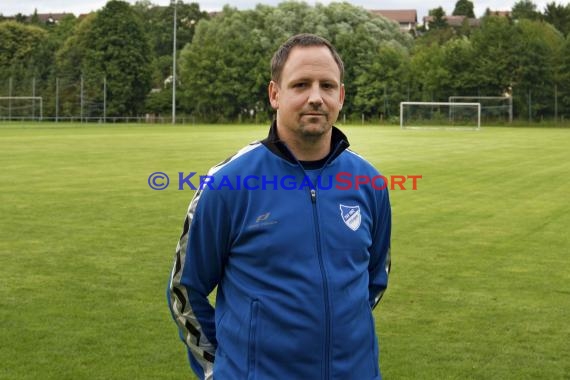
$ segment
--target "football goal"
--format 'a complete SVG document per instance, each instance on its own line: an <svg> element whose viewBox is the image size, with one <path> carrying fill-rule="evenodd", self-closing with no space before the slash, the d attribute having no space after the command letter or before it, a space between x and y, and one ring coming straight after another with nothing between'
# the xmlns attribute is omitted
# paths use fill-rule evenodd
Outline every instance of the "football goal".
<svg viewBox="0 0 570 380"><path fill-rule="evenodd" d="M451 96L447 99L451 102L477 102L481 104L481 116L484 124L489 124L497 123L499 124L507 122L512 124L513 116L513 104L511 96Z"/></svg>
<svg viewBox="0 0 570 380"><path fill-rule="evenodd" d="M469 130L479 130L481 126L481 107L480 103L472 102L400 102L400 127L403 129L446 129Z"/></svg>
<svg viewBox="0 0 570 380"><path fill-rule="evenodd" d="M0 97L0 120L42 120L43 116L43 98L36 96L10 96L8 97Z"/></svg>

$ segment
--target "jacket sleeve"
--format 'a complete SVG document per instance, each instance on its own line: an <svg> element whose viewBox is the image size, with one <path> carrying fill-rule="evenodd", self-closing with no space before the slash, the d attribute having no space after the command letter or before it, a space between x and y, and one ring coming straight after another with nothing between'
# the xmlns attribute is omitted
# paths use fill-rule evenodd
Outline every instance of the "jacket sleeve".
<svg viewBox="0 0 570 380"><path fill-rule="evenodd" d="M171 274L167 291L168 304L173 318L177 324L180 337L187 347L191 367L200 379L209 380L213 378L213 366L217 344L215 328L215 312L207 297L219 282L228 250L229 232L229 217L219 191L205 189L197 191L189 206L185 220L182 234L176 249L174 265Z"/></svg>
<svg viewBox="0 0 570 380"><path fill-rule="evenodd" d="M391 264L390 242L391 238L391 208L387 189L380 191L376 191L376 199L377 215L374 222L373 237L373 242L371 246L369 269L369 300L371 308L375 308L381 299L387 287Z"/></svg>

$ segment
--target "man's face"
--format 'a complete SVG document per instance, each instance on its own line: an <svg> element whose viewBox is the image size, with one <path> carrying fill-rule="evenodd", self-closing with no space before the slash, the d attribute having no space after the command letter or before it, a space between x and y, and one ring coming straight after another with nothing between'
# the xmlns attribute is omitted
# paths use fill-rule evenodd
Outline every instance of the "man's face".
<svg viewBox="0 0 570 380"><path fill-rule="evenodd" d="M313 46L309 47L296 47L292 49L282 71L280 83L271 81L269 87L269 96L272 107L277 110L277 123L281 137L292 136L296 138L316 138L330 133L332 125L336 121L344 100L344 87L340 80L340 70L328 48L324 46Z"/></svg>

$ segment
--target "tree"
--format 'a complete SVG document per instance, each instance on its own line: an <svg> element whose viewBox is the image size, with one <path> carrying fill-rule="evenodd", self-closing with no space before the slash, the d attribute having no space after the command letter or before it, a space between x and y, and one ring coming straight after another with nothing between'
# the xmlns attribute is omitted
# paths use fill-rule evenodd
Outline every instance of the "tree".
<svg viewBox="0 0 570 380"><path fill-rule="evenodd" d="M248 14L254 11L240 12L226 5L222 15L210 21L203 21L198 24L193 43L187 45L181 53L179 64L179 77L181 84L180 100L182 109L187 112L194 112L199 114L203 117L213 117L217 120L230 120L248 112L247 108L252 95L251 88L253 81L251 69L256 66L255 62L256 58L253 43L252 30L246 25Z"/></svg>
<svg viewBox="0 0 570 380"><path fill-rule="evenodd" d="M30 23L34 25L41 25L41 21L40 20L37 12L37 8L33 10L35 11L34 12L30 20Z"/></svg>
<svg viewBox="0 0 570 380"><path fill-rule="evenodd" d="M150 39L151 51L151 78L153 93L149 95L152 99L147 100L147 105L152 105L150 111L157 114L171 112L171 99L172 81L168 81L172 78L173 23L174 5L172 1L168 6L156 6L148 0L138 0L133 7L143 20ZM184 47L192 41L197 23L201 20L210 18L207 13L200 11L198 2L187 4L179 0L176 3L177 26L176 35L177 47L176 45L177 56Z"/></svg>
<svg viewBox="0 0 570 380"><path fill-rule="evenodd" d="M562 59L561 64L559 70L560 75L559 79L560 95L562 110L561 114L567 118L570 118L570 33L566 38L562 47L561 54Z"/></svg>
<svg viewBox="0 0 570 380"><path fill-rule="evenodd" d="M420 38L416 39L416 45L429 45L436 44L440 45L455 37L455 31L448 25L445 12L442 7L438 7L429 11L429 16L426 30L420 34Z"/></svg>
<svg viewBox="0 0 570 380"><path fill-rule="evenodd" d="M474 57L473 76L474 82L477 86L478 94L486 96L500 96L514 83L515 79L514 74L516 67L515 57L520 53L516 50L516 39L514 25L509 19L503 17L491 16L487 16L482 21L481 27L472 34L471 39Z"/></svg>
<svg viewBox="0 0 570 380"><path fill-rule="evenodd" d="M512 15L513 19L517 20L524 19L528 19L535 20L540 18L540 13L536 11L537 7L531 0L518 0L513 6L512 11Z"/></svg>
<svg viewBox="0 0 570 380"><path fill-rule="evenodd" d="M464 16L470 18L475 18L474 9L474 7L473 3L469 0L458 0L455 5L455 8L452 14L452 15L457 16Z"/></svg>
<svg viewBox="0 0 570 380"><path fill-rule="evenodd" d="M123 1L111 0L99 11L93 16L83 20L77 34L68 41L65 50L68 54L60 53L61 61L61 68L66 68L77 75L79 70L84 80L85 93L93 103L102 104L104 96L103 91L104 82L106 79L106 88L107 116L137 115L143 111L144 100L149 92L150 88L150 51L148 39L142 20L129 4ZM101 115L100 109L96 112Z"/></svg>
<svg viewBox="0 0 570 380"><path fill-rule="evenodd" d="M13 21L0 22L0 82L6 83L12 78L11 92L13 96L31 96L32 90L31 79L45 70L46 64L45 57L48 35L46 31L36 26L28 25Z"/></svg>
<svg viewBox="0 0 570 380"><path fill-rule="evenodd" d="M27 23L28 21L28 17L22 14L23 13L18 13L14 16L14 20L17 22L22 23Z"/></svg>
<svg viewBox="0 0 570 380"><path fill-rule="evenodd" d="M515 79L519 92L523 92L523 97L518 99L518 109L535 118L542 118L553 113L553 99L556 76L559 67L560 49L564 42L563 37L554 27L544 22L529 20L521 20L515 27L515 43L518 54L513 56L516 62Z"/></svg>
<svg viewBox="0 0 570 380"><path fill-rule="evenodd" d="M444 29L448 27L448 24L445 18L446 14L442 7L438 7L429 11L429 15L432 19L428 22L429 30Z"/></svg>
<svg viewBox="0 0 570 380"><path fill-rule="evenodd" d="M477 94L478 83L474 74L477 60L471 39L464 37L450 40L442 46L443 66L449 74L448 82L444 83L443 91L455 96Z"/></svg>
<svg viewBox="0 0 570 380"><path fill-rule="evenodd" d="M442 46L438 44L432 45L419 45L414 49L410 64L410 70L409 74L412 91L412 99L420 101L447 101L448 93L442 89L447 88L450 80L450 75L444 64L444 56Z"/></svg>
<svg viewBox="0 0 570 380"><path fill-rule="evenodd" d="M544 20L551 24L555 27L564 35L568 35L570 32L570 4L566 4L565 6L557 4L553 2L547 4L544 13Z"/></svg>
<svg viewBox="0 0 570 380"><path fill-rule="evenodd" d="M155 56L159 57L161 56L172 55L173 37L173 15L174 6L171 2L168 6L155 6L147 0L143 1L137 1L133 7L136 11L143 19L150 39L151 46ZM191 42L195 31L195 25L202 19L209 19L208 13L200 11L199 4L195 3L187 4L179 0L176 5L177 21L177 51L181 50L185 45Z"/></svg>
<svg viewBox="0 0 570 380"><path fill-rule="evenodd" d="M360 89L358 85L360 77L367 75L368 65L372 62L384 59L383 54L388 45L400 54L404 54L411 48L413 40L409 34L401 33L397 25L383 17L374 16L362 8L353 6L347 3L333 4L326 7L320 5L315 8L315 18L319 20L319 28L315 32L320 33L320 30L328 30L327 35L341 53L346 65L345 81L348 85L346 91L348 100L343 108L345 115L360 117L362 111L355 102ZM383 104L384 90L382 89L370 100ZM392 62L398 62L397 58ZM324 14L325 18L320 15Z"/></svg>
<svg viewBox="0 0 570 380"><path fill-rule="evenodd" d="M57 90L59 97L59 109L54 111L60 116L68 117L81 115L80 103L76 100L80 97L80 84L86 55L87 55L89 35L93 22L98 14L92 12L75 25L72 32L57 52L55 60L56 62L54 72L54 82L57 81ZM56 93L54 86L52 93ZM98 93L101 92L99 87Z"/></svg>
<svg viewBox="0 0 570 380"><path fill-rule="evenodd" d="M47 32L36 26L25 25L12 21L0 22L0 66L4 72L14 65L26 65L42 43L47 39Z"/></svg>
<svg viewBox="0 0 570 380"><path fill-rule="evenodd" d="M388 41L403 49L408 49L412 42L411 37L399 31L397 25L381 17L374 16L363 8L353 6L347 3L334 3L328 6L318 5L313 7L300 2L285 2L276 7L258 5L254 10L242 11L226 6L221 14L210 20L203 20L198 23L193 41L184 48L179 61L181 85L182 89L181 106L185 112L193 112L202 117L213 114L217 120L224 120L248 117L253 114L258 115L264 120L270 119L272 111L267 100L267 87L269 80L268 62L279 45L292 35L301 32L317 33L330 40L338 49L346 64L345 78L347 98L343 111L349 114L359 112L353 101L358 90L355 85L359 77L365 74L371 63L379 59L379 46ZM381 93L373 101L380 102Z"/></svg>
<svg viewBox="0 0 570 380"><path fill-rule="evenodd" d="M355 80L356 92L354 98L354 106L361 112L368 116L380 116L388 120L397 116L399 107L399 102L407 96L408 86L408 82L406 75L408 71L407 66L409 58L409 52L400 45L396 45L389 43L385 43L378 48L377 57L365 63L362 73Z"/></svg>

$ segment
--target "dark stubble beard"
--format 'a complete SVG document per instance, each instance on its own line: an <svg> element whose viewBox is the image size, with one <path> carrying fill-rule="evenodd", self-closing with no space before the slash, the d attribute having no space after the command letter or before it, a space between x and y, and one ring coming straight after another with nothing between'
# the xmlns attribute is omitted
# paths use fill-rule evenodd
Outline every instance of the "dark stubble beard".
<svg viewBox="0 0 570 380"><path fill-rule="evenodd" d="M311 138L318 139L329 131L331 127L329 123L329 114L325 112L323 121L323 116L303 116L308 119L306 123L301 122L300 127L300 133L303 137L307 138ZM314 128L313 124L319 124L319 128Z"/></svg>

